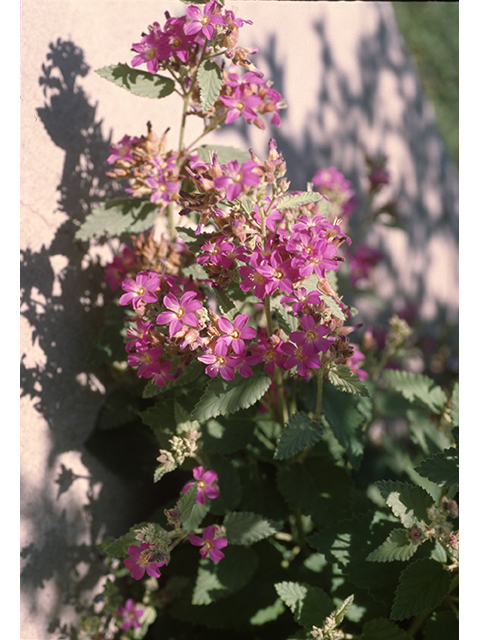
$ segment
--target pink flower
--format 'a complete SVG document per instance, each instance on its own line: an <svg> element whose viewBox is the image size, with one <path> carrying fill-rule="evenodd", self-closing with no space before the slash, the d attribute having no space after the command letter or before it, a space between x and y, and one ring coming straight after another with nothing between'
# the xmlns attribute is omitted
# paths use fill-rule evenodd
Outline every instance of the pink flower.
<svg viewBox="0 0 480 640"><path fill-rule="evenodd" d="M155 292L160 286L160 275L152 271L142 271L137 274L135 281L131 278L126 278L122 283L121 288L127 292L120 297L119 303L124 306L130 304L137 310L142 303L147 303L156 302L158 298Z"/></svg>
<svg viewBox="0 0 480 640"><path fill-rule="evenodd" d="M371 271L384 257L383 253L367 246L359 244L356 249L349 259L350 269L350 279L352 286L356 286L361 281L369 279Z"/></svg>
<svg viewBox="0 0 480 640"><path fill-rule="evenodd" d="M150 330L154 328L154 323L150 321L144 322L138 316L136 319L136 327L131 326L127 328L126 335L130 339L126 346L126 351L130 352L134 349L141 350L146 348L150 345L151 339L149 334Z"/></svg>
<svg viewBox="0 0 480 640"><path fill-rule="evenodd" d="M298 272L292 266L292 262L291 258L284 259L278 251L274 251L269 257L267 262L257 266L258 272L266 278L265 291L269 296L279 288L285 293L289 294L293 292L293 285L292 280L298 279Z"/></svg>
<svg viewBox="0 0 480 640"><path fill-rule="evenodd" d="M205 504L206 498L215 499L219 494L219 490L215 483L216 483L218 477L216 472L209 470L205 471L204 466L200 466L193 469L193 475L196 480L186 484L183 488L183 493L186 493L190 487L197 483L197 492L196 501L201 504Z"/></svg>
<svg viewBox="0 0 480 640"><path fill-rule="evenodd" d="M199 320L195 312L203 307L202 302L198 299L196 291L188 291L182 295L180 300L174 295L170 293L165 295L163 302L164 306L170 311L161 312L156 319L157 324L169 324L169 336L172 337L181 331L185 324L194 327L198 326Z"/></svg>
<svg viewBox="0 0 480 640"><path fill-rule="evenodd" d="M133 544L128 547L128 553L131 557L124 560L124 564L131 572L131 577L136 580L140 580L144 576L145 572L152 577L159 578L161 575L159 568L166 563L166 558L161 562L156 561L156 555L154 550L155 546L145 542L138 545Z"/></svg>
<svg viewBox="0 0 480 640"><path fill-rule="evenodd" d="M284 369L290 369L297 366L298 374L303 377L309 376L311 372L311 369L316 369L320 368L321 364L319 357L315 354L311 355L305 353L303 349L303 345L299 345L297 346L291 342L282 344L282 351L286 356L284 364Z"/></svg>
<svg viewBox="0 0 480 640"><path fill-rule="evenodd" d="M128 354L127 359L129 365L133 367L138 367L137 374L139 378L152 378L158 370L158 359L162 354L164 350L160 347L151 347L146 346L141 348L135 353Z"/></svg>
<svg viewBox="0 0 480 640"><path fill-rule="evenodd" d="M132 628L140 628L141 626L139 619L144 613L144 609L137 609L135 601L132 599L128 599L123 606L119 605L117 608L117 616L125 618L120 626L120 629L126 631Z"/></svg>
<svg viewBox="0 0 480 640"><path fill-rule="evenodd" d="M329 333L329 327L321 324L315 326L314 318L310 315L306 315L301 318L300 324L303 331L295 331L290 333L289 339L297 344L302 346L303 353L307 355L312 355L319 352L326 352L331 345L330 341L324 337Z"/></svg>
<svg viewBox="0 0 480 640"><path fill-rule="evenodd" d="M216 12L220 5L214 0L210 0L205 4L203 14L200 8L194 5L189 5L186 10L186 14L190 20L184 27L184 31L186 35L192 35L201 32L208 40L212 39L215 34L215 24L224 25L225 21L223 16Z"/></svg>
<svg viewBox="0 0 480 640"><path fill-rule="evenodd" d="M225 188L225 194L228 200L232 201L236 198L245 190L252 186L257 186L260 180L259 175L253 171L258 167L257 163L253 160L243 162L239 168L238 160L227 162L227 164L224 169L224 175L218 176L214 179L214 185L216 189L221 189Z"/></svg>
<svg viewBox="0 0 480 640"><path fill-rule="evenodd" d="M226 380L233 380L235 377L236 368L242 359L241 357L228 355L228 345L219 341L216 342L213 354L206 354L198 356L198 360L207 365L205 372L211 377L216 377L220 373L221 377Z"/></svg>
<svg viewBox="0 0 480 640"><path fill-rule="evenodd" d="M105 280L113 292L120 287L123 280L126 276L129 270L132 269L135 264L135 251L126 245L122 251L121 255L115 255L111 263L110 263L105 266Z"/></svg>
<svg viewBox="0 0 480 640"><path fill-rule="evenodd" d="M248 121L252 121L258 118L258 113L253 110L262 102L262 98L257 95L245 95L245 87L241 85L235 89L233 96L221 96L220 99L222 102L228 109L225 121L225 124L229 124L235 120L241 115Z"/></svg>
<svg viewBox="0 0 480 640"><path fill-rule="evenodd" d="M260 337L257 345L252 348L252 355L247 359L252 365L264 361L264 371L269 375L273 375L275 371L275 365L282 367L285 359L285 356L282 351L283 341L276 336L268 337L266 335Z"/></svg>
<svg viewBox="0 0 480 640"><path fill-rule="evenodd" d="M240 314L235 317L232 325L232 322L226 318L220 317L217 322L218 328L222 331L224 335L220 336L219 341L229 346L231 345L233 350L236 355L241 355L245 354L246 350L245 340L255 338L257 333L253 327L245 326L250 317L246 314Z"/></svg>
<svg viewBox="0 0 480 640"><path fill-rule="evenodd" d="M215 563L219 561L224 557L224 553L218 550L227 546L228 542L226 538L215 538L216 530L215 524L205 528L201 537L194 535L189 536L189 540L193 545L202 547L199 551L204 560L208 555Z"/></svg>

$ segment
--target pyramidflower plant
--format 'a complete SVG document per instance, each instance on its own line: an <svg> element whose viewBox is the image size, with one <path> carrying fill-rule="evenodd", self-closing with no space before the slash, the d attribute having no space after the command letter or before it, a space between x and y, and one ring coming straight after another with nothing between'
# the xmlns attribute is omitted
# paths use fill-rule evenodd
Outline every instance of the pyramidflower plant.
<svg viewBox="0 0 480 640"><path fill-rule="evenodd" d="M137 95L144 108L172 94L179 100L179 138L175 145L145 114L146 131L125 133L109 150L108 177L121 183L125 196L94 208L76 234L79 241L116 240L119 249L105 269L105 291L112 296L97 354L111 373L112 398L106 405L110 434L114 417L132 436L126 452L136 475L146 473L146 483L158 484L153 512L123 535L102 545L109 575L100 599L104 607L84 624L94 638L210 638L240 637L271 638L434 638L443 624L456 627L459 551L458 504L458 383L445 390L424 374L401 369L402 356L408 359L412 329L395 315L381 349L369 327L361 337L362 321L345 291L369 281L383 254L352 239L357 202L352 184L337 167L319 168L302 191L290 191L286 161L274 137L269 135L264 152L204 143L205 136L225 126L280 127L283 98L252 60L258 49L241 46L242 29L255 26L216 0L179 5L177 15L153 22L133 43L131 61L99 69L100 76ZM370 199L389 184L385 162L367 166ZM388 441L397 421L410 425L410 441ZM201 123L199 136L188 141L186 123L195 118Z"/></svg>

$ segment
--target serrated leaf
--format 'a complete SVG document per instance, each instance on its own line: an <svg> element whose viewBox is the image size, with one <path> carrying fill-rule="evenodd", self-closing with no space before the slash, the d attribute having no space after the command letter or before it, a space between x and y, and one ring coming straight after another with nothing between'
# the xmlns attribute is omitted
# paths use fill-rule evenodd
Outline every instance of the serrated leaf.
<svg viewBox="0 0 480 640"><path fill-rule="evenodd" d="M225 550L225 556L220 562L214 563L208 560L201 560L193 593L192 601L193 605L208 605L215 601L238 591L248 584L257 570L258 560L253 550L242 547L232 547Z"/></svg>
<svg viewBox="0 0 480 640"><path fill-rule="evenodd" d="M452 401L451 412L452 422L454 427L459 427L459 384L455 383L452 394Z"/></svg>
<svg viewBox="0 0 480 640"><path fill-rule="evenodd" d="M300 193L288 195L283 197L276 203L275 208L279 210L286 209L293 209L307 204L312 203L318 202L326 198L317 192L302 192Z"/></svg>
<svg viewBox="0 0 480 640"><path fill-rule="evenodd" d="M312 447L321 437L323 432L323 428L318 422L314 422L305 412L296 412L288 421L280 438L274 455L274 459L281 460L288 458L302 451L307 447Z"/></svg>
<svg viewBox="0 0 480 640"><path fill-rule="evenodd" d="M175 86L175 82L170 78L150 73L146 71L131 68L127 64L119 63L121 64L107 66L96 70L97 74L113 83L137 96L155 99L163 98L173 93Z"/></svg>
<svg viewBox="0 0 480 640"><path fill-rule="evenodd" d="M190 516L194 507L196 503L197 491L197 485L195 482L181 497L178 501L176 505L182 519L183 520L187 520Z"/></svg>
<svg viewBox="0 0 480 640"><path fill-rule="evenodd" d="M423 488L398 481L379 481L375 483L379 489L382 496L392 511L401 521L405 528L410 528L415 524L420 526L423 522L429 520L427 511L433 502L432 498Z"/></svg>
<svg viewBox="0 0 480 640"><path fill-rule="evenodd" d="M384 543L367 556L367 561L381 562L404 561L408 560L414 555L418 548L418 545L414 545L411 539L407 538L407 531L404 529L394 529Z"/></svg>
<svg viewBox="0 0 480 640"><path fill-rule="evenodd" d="M411 402L418 400L424 404L434 413L440 413L446 401L446 397L444 392L439 386L435 385L434 381L426 375L396 370L387 370L382 373L385 378L394 389L402 394L405 398Z"/></svg>
<svg viewBox="0 0 480 640"><path fill-rule="evenodd" d="M271 383L271 377L264 372L263 367L255 367L253 376L243 378L237 374L236 378L232 381L226 381L219 377L213 378L208 385L204 394L193 411L192 419L201 422L222 415L232 414L240 409L245 409L253 405L265 394Z"/></svg>
<svg viewBox="0 0 480 640"><path fill-rule="evenodd" d="M311 629L313 625L321 627L326 617L331 614L335 607L334 603L324 591L318 587L307 585L302 583L285 581L274 585L277 592L281 599L291 610L297 622L307 629Z"/></svg>
<svg viewBox="0 0 480 640"><path fill-rule="evenodd" d="M148 201L129 198L119 198L94 206L90 214L86 216L85 220L75 234L75 240L87 241L95 237L102 237L106 235L117 236L128 233L136 234L151 228L157 219L159 211L157 205Z"/></svg>
<svg viewBox="0 0 480 640"><path fill-rule="evenodd" d="M231 320L235 317L236 313L236 307L235 303L222 288L218 286L214 286L213 291L221 314Z"/></svg>
<svg viewBox="0 0 480 640"><path fill-rule="evenodd" d="M231 146L213 145L201 145L196 151L198 155L203 162L211 163L213 154L217 154L217 159L220 165L224 165L231 161L237 160L241 166L241 164L246 161L251 160L251 157L249 153Z"/></svg>
<svg viewBox="0 0 480 640"><path fill-rule="evenodd" d="M322 299L335 317L336 317L342 321L345 321L345 313L334 298L326 294L322 293L321 296Z"/></svg>
<svg viewBox="0 0 480 640"><path fill-rule="evenodd" d="M208 499L205 505L197 502L196 501L193 505L190 512L186 516L185 512L182 517L182 527L186 530L193 530L198 528L201 524L210 509L210 505Z"/></svg>
<svg viewBox="0 0 480 640"><path fill-rule="evenodd" d="M449 592L451 583L451 576L444 566L434 560L426 558L409 564L401 574L390 616L392 620L403 620L416 615L425 610L432 609L438 606Z"/></svg>
<svg viewBox="0 0 480 640"><path fill-rule="evenodd" d="M285 610L285 607L281 599L282 598L277 598L273 604L264 608L258 610L252 618L250 618L249 622L251 625L260 626L277 619Z"/></svg>
<svg viewBox="0 0 480 640"><path fill-rule="evenodd" d="M188 247L192 253L198 252L203 244L205 244L206 240L205 236L202 234L196 235L195 230L188 227L183 227L177 226L176 231L178 236Z"/></svg>
<svg viewBox="0 0 480 640"><path fill-rule="evenodd" d="M411 636L405 631L401 629L393 622L384 618L370 620L364 624L361 640L411 640Z"/></svg>
<svg viewBox="0 0 480 640"><path fill-rule="evenodd" d="M422 463L415 469L420 475L441 486L451 488L458 487L459 483L459 456L457 448L452 447L448 449L422 461Z"/></svg>
<svg viewBox="0 0 480 640"><path fill-rule="evenodd" d="M247 546L265 538L269 537L278 531L280 527L274 522L260 515L248 512L231 512L224 517L223 525L226 530L226 537L230 544Z"/></svg>
<svg viewBox="0 0 480 640"><path fill-rule="evenodd" d="M369 396L368 390L360 379L358 375L351 370L347 365L340 364L331 369L328 374L330 382L339 389L344 392L365 397Z"/></svg>
<svg viewBox="0 0 480 640"><path fill-rule="evenodd" d="M298 605L306 596L308 589L307 585L301 583L289 581L283 581L274 585L275 589L282 600L290 609L294 614Z"/></svg>
<svg viewBox="0 0 480 640"><path fill-rule="evenodd" d="M214 104L221 90L223 82L222 77L222 73L218 64L211 60L204 60L199 66L197 74L197 80L199 85L201 106L204 113Z"/></svg>
<svg viewBox="0 0 480 640"><path fill-rule="evenodd" d="M103 549L106 554L112 557L120 559L128 556L128 547L133 544L140 544L136 539L136 530L148 525L150 523L142 522L131 527L127 533L113 541Z"/></svg>

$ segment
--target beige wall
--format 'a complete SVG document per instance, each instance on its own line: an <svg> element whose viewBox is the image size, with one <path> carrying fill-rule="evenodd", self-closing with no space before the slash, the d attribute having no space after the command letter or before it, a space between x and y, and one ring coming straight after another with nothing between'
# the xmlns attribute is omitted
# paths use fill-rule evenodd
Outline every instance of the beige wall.
<svg viewBox="0 0 480 640"><path fill-rule="evenodd" d="M21 349L22 353L21 458L22 640L41 640L58 637L61 625L76 624L78 604L89 603L98 577L93 546L105 534L119 535L133 523L140 507L135 482L121 481L85 450L84 443L93 430L102 398L103 385L91 372L86 356L99 320L95 305L101 271L94 258L86 261L73 238L76 226L107 185L102 169L110 134L115 142L125 134L142 135L148 119L160 133L171 124L173 145L177 138L175 97L157 103L132 96L94 74L96 68L131 59L130 47L153 20L162 21L164 8L179 13L185 5L157 0L23 0L22 5L21 132L21 232L22 266ZM419 302L425 322L456 322L458 306L458 183L456 170L448 163L430 105L425 101L395 25L390 4L381 2L246 2L229 3L239 16L255 21L242 29L242 43L259 46L257 64L272 79L289 104L279 131L247 130L248 140L233 129L215 139L265 155L269 138L273 135L286 158L293 189L302 189L317 169L335 164L357 185L363 145L367 151L387 153L392 176L391 196L399 195L399 208L409 232L375 232L370 237L375 246L392 252L392 262L379 270L378 281L388 305L394 309L410 299ZM63 64L68 71L82 56L91 71L75 77L74 85L63 82L60 90L44 90L42 66L59 39L73 43L77 50L64 50ZM367 320L372 309L362 309Z"/></svg>

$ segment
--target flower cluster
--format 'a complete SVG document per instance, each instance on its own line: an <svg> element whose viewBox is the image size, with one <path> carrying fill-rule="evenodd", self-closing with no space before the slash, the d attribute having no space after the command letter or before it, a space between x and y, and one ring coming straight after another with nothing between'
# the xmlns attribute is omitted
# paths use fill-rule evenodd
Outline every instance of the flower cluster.
<svg viewBox="0 0 480 640"><path fill-rule="evenodd" d="M245 378L253 375L253 366L261 363L270 375L276 366L308 378L325 364L336 362L350 362L357 368L361 357L346 337L354 328L343 326L350 316L349 310L331 287L326 272L337 270L342 258L338 247L351 241L337 224L308 206L300 206L296 212L282 206L285 164L272 139L267 160L262 162L252 153L252 159L241 164L235 161L220 165L215 155L210 163L201 163L189 171L196 190L191 190L184 202L183 215L196 213L198 217L196 262L204 270L205 278L199 279L145 270L122 282L121 306L131 305L136 314L133 326L127 330L128 363L136 368L139 377L153 378L156 385L162 386L179 375L193 358L206 365L205 373L211 377L219 375L226 380L233 380L237 374ZM224 314L205 294L205 288L222 289L235 282L244 295L252 295L259 305L253 317L258 328L249 325L250 316L244 313ZM278 312L293 315L297 326L288 332L284 326L275 328L261 322L262 309L274 299ZM247 199L256 201L251 210L242 205ZM172 373L172 362L178 365Z"/></svg>

